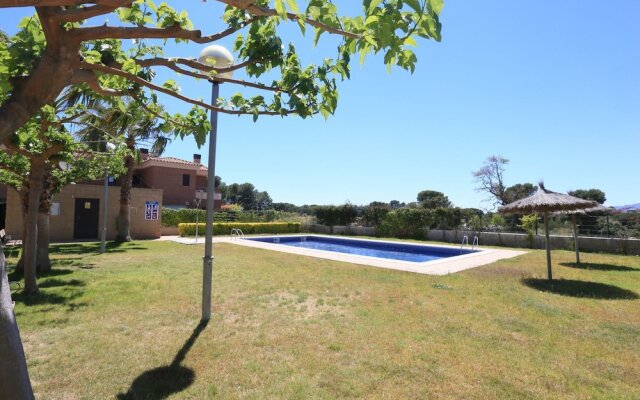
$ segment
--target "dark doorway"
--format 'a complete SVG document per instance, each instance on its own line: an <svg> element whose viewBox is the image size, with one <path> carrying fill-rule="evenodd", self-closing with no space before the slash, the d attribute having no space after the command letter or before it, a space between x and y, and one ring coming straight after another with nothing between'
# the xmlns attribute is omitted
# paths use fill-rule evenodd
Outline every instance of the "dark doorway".
<svg viewBox="0 0 640 400"><path fill-rule="evenodd" d="M74 235L74 239L98 239L99 214L99 199L76 198L75 203Z"/></svg>
<svg viewBox="0 0 640 400"><path fill-rule="evenodd" d="M4 229L5 228L6 214L6 203L0 203L0 229Z"/></svg>

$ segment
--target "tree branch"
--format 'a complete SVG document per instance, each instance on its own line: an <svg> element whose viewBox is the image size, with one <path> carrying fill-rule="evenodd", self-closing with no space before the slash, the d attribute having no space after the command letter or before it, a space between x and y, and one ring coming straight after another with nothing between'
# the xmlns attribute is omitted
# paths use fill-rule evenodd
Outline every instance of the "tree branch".
<svg viewBox="0 0 640 400"><path fill-rule="evenodd" d="M179 126L187 130L191 128L179 122L174 120L174 119L167 115L164 115L152 109L145 103L141 100L139 96L135 95L131 96L133 97L137 100L141 107L151 114L159 118L169 122L177 126Z"/></svg>
<svg viewBox="0 0 640 400"><path fill-rule="evenodd" d="M109 5L100 5L100 4L92 6L69 9L55 11L55 17L62 22L78 22L93 17L109 13L121 7L126 7L131 5L132 1L130 0L121 0L113 2L119 4Z"/></svg>
<svg viewBox="0 0 640 400"><path fill-rule="evenodd" d="M184 29L177 22L174 26L167 28L125 27L95 26L75 29L76 35L83 41L109 38L114 39L165 39L170 38L185 39L202 44L217 41L230 35L242 29L247 25L259 19L261 17L255 16L246 20L237 27L232 27L215 34L203 36L200 30L192 30Z"/></svg>
<svg viewBox="0 0 640 400"><path fill-rule="evenodd" d="M243 9L256 16L269 17L277 16L278 14L275 9L263 8L255 5L253 0L218 0L220 2L236 8ZM293 13L287 13L287 18L293 21L303 20L307 24L316 28L318 28L329 33L335 34L349 38L357 39L362 36L339 29L309 18L301 18L297 15Z"/></svg>
<svg viewBox="0 0 640 400"><path fill-rule="evenodd" d="M18 154L23 156L29 158L30 154L29 152L17 146L16 146L12 143L5 143L6 148L11 151Z"/></svg>
<svg viewBox="0 0 640 400"><path fill-rule="evenodd" d="M110 89L106 88L103 88L100 84L97 76L93 71L81 70L74 71L73 79L72 80L72 84L76 84L85 83L95 92L99 95L105 97L110 97L125 96L130 93Z"/></svg>
<svg viewBox="0 0 640 400"><path fill-rule="evenodd" d="M197 42L201 36L201 30L188 30L182 28L177 24L169 28L128 27L113 27L105 25L73 29L73 35L81 41L85 41L101 39L167 39L171 38L191 40Z"/></svg>
<svg viewBox="0 0 640 400"><path fill-rule="evenodd" d="M161 65L165 65L167 61L176 64L182 64L201 71L215 71L219 74L233 71L241 69L249 65L261 63L264 61L262 60L247 60L231 66L223 68L218 68L201 63L198 61L193 59L179 58L171 58L167 59L163 58L155 58L140 60L136 60L137 64L144 67Z"/></svg>
<svg viewBox="0 0 640 400"><path fill-rule="evenodd" d="M210 110L232 115L252 115L255 113L242 111L225 109L226 108L219 107L197 100L193 99L152 83L137 76L118 69L98 64L93 64L85 62L80 62L79 66L84 69L89 70L96 70L108 74L120 76L153 90L163 93L178 99ZM284 115L279 112L267 111L259 111L258 115ZM296 113L287 111L283 114L286 115L295 114Z"/></svg>
<svg viewBox="0 0 640 400"><path fill-rule="evenodd" d="M16 0L0 0L0 8L23 7L36 7L34 6L47 7L72 6L80 6L88 3L92 4L108 6L114 6L120 3L122 0L95 0L91 1L85 0L44 0L38 1Z"/></svg>
<svg viewBox="0 0 640 400"><path fill-rule="evenodd" d="M49 158L58 153L62 150L64 149L64 145L59 143L53 143L49 142L52 146L48 148L42 153L41 157L48 160Z"/></svg>
<svg viewBox="0 0 640 400"><path fill-rule="evenodd" d="M278 87L269 86L262 84L227 78L212 77L208 75L187 70L180 67L171 59L155 58L155 65L167 67L178 73L194 77L199 79L214 80L222 83L223 82L245 86L263 90L288 93L288 91Z"/></svg>
<svg viewBox="0 0 640 400"><path fill-rule="evenodd" d="M237 27L231 27L225 30L215 34L204 36L198 40L202 41L197 43L207 43L219 40L232 34L242 29L248 25L256 21L261 18L258 16L253 16L255 17L249 18L244 21Z"/></svg>

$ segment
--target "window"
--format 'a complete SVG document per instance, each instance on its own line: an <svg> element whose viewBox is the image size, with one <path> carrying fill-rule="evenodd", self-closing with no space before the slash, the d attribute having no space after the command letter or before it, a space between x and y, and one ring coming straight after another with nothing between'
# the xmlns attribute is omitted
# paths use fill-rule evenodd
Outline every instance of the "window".
<svg viewBox="0 0 640 400"><path fill-rule="evenodd" d="M135 174L133 175L132 184L133 186L137 186L141 185L141 178L140 174Z"/></svg>
<svg viewBox="0 0 640 400"><path fill-rule="evenodd" d="M183 184L183 186L190 186L190 175L188 174L183 174L182 178Z"/></svg>

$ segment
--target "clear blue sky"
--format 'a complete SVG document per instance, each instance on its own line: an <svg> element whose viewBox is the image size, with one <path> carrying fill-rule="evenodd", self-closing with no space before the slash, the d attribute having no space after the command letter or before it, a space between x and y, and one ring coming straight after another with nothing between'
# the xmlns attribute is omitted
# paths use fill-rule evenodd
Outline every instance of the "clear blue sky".
<svg viewBox="0 0 640 400"><path fill-rule="evenodd" d="M389 74L379 58L369 57L364 66L353 64L352 80L342 83L337 114L326 122L321 116L311 119L263 117L254 124L250 117L220 116L216 173L226 182L251 182L260 190L267 190L274 201L301 204L340 204L347 201L357 204L389 200L414 201L418 192L427 189L443 191L458 207L487 207L470 174L481 166L486 157L497 153L511 160L506 173L506 184L543 181L554 191L595 188L605 191L608 205L620 205L640 202L640 15L640 1L632 0L604 2L592 0L540 1L493 1L473 2L448 0L442 13L443 39L441 43L420 41L417 53L420 62L414 75L396 68ZM178 2L187 8L196 26L208 34L221 29L216 2ZM207 161L207 148L197 149L193 141L174 141L164 154L189 159L197 151ZM297 35L292 36L306 59L334 54L330 47L311 48ZM185 93L207 99L211 96L207 82L180 81ZM21 11L3 10L1 28L13 33ZM167 55L196 56L201 46L182 47L167 46ZM179 102L167 99L166 104L174 111L187 109ZM221 88L223 98L239 90L225 83ZM339 1L339 7L353 7L356 1Z"/></svg>

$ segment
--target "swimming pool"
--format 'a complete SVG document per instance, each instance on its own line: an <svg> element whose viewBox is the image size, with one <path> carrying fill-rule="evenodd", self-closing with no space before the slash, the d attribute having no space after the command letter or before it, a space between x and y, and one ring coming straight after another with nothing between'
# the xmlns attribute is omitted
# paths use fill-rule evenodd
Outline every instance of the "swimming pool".
<svg viewBox="0 0 640 400"><path fill-rule="evenodd" d="M474 249L466 248L461 250L459 246L428 245L420 243L350 238L322 235L279 235L275 236L255 236L242 239L222 238L217 240L239 245L330 260L417 273L421 274L444 275L488 264L502 259L514 257L526 253L521 251L488 249ZM283 262L295 262L293 258ZM385 252L389 258L384 257Z"/></svg>
<svg viewBox="0 0 640 400"><path fill-rule="evenodd" d="M387 242L322 236L307 235L303 236L248 238L247 240L291 246L301 248L334 252L402 261L413 262L424 262L478 252L477 250L463 249L457 249L446 247L415 244Z"/></svg>

